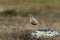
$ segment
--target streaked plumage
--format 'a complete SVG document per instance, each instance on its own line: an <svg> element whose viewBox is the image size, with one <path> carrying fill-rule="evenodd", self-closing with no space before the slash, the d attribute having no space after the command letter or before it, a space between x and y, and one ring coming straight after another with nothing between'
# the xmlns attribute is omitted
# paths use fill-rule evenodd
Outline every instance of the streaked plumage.
<svg viewBox="0 0 60 40"><path fill-rule="evenodd" d="M39 23L33 16L32 14L29 14L30 23L33 25L38 25Z"/></svg>
<svg viewBox="0 0 60 40"><path fill-rule="evenodd" d="M55 37L55 36L60 36L60 32L56 31L52 29L49 29L47 25L42 25L42 27L45 27L41 29L39 28L38 30L35 30L31 33L31 35L33 38L39 38L42 37L43 38L44 37L45 38L45 37L48 38L48 37ZM34 18L32 14L29 14L30 22L31 24L36 26L37 25L38 26L39 25L40 28L40 25L39 22ZM40 29L40 30L39 29Z"/></svg>

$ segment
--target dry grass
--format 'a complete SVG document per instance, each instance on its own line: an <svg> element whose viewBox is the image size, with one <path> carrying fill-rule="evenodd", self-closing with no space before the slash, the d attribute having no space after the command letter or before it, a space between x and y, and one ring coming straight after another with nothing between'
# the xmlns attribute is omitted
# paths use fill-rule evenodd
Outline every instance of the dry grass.
<svg viewBox="0 0 60 40"><path fill-rule="evenodd" d="M38 39L34 39L33 37L33 39L27 36L30 36L30 32L34 30L40 29L47 25L48 27L48 28L56 30L60 30L60 24L59 26L60 22L60 4L53 4L49 3L49 4L44 3L46 4L41 3L43 4L39 3L27 3L29 2L25 3L15 4L15 3L7 5L8 4L1 5L0 8L0 40L41 40L39 39L46 40L53 40L49 38L49 39L42 38ZM42 25L38 27L32 26L29 22L28 14L31 13L35 16L33 17L37 17L36 18L41 24ZM56 38L53 39L55 40L60 40L59 36L58 38L57 36ZM8 17L7 15L8 13ZM11 9L11 10L10 11L10 9ZM12 11L13 10L15 11ZM11 13L10 14L10 12L11 12ZM14 13L14 14L13 15L13 13ZM14 17L14 15L15 15L15 16Z"/></svg>
<svg viewBox="0 0 60 40"><path fill-rule="evenodd" d="M0 39L3 40L41 40L39 39L46 40L53 40L50 38L46 39L48 38L44 39L46 38L38 38L40 39L32 38L30 35L30 33L38 28L37 26L37 28L33 26L30 24L28 24L30 23L26 21L29 19L23 17L15 16L11 17L2 17L0 20ZM55 38L57 39L54 38L54 40L59 40L59 37ZM54 25L53 28L55 28ZM23 23L22 24L22 22L23 22Z"/></svg>

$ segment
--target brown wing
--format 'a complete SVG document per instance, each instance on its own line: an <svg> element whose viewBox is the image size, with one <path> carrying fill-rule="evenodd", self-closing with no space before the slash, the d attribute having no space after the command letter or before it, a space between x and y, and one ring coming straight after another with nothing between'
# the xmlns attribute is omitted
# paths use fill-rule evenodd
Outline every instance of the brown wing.
<svg viewBox="0 0 60 40"><path fill-rule="evenodd" d="M32 25L36 25L39 24L34 21L32 21L31 23Z"/></svg>

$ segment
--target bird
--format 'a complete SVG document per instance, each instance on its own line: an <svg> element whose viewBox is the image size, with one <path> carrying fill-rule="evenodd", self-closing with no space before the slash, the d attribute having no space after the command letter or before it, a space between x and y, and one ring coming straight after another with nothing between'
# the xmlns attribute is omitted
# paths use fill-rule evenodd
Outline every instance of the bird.
<svg viewBox="0 0 60 40"><path fill-rule="evenodd" d="M29 14L29 18L30 22L32 25L37 26L39 25L39 22L34 18L32 14Z"/></svg>

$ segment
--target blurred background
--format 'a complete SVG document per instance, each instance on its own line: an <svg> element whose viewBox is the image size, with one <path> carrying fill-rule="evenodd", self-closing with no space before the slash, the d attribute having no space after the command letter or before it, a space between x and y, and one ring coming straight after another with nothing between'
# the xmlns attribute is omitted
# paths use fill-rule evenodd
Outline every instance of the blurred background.
<svg viewBox="0 0 60 40"><path fill-rule="evenodd" d="M27 30L31 31L35 30L39 28L40 29L44 27L45 26L46 26L50 29L58 30L59 32L60 28L60 0L0 0L0 40L23 40L25 39L22 39L26 37L23 37L26 33ZM36 18L41 25L42 26L36 27L32 26L29 22L29 19L28 14L30 14L30 13ZM24 34L23 36L21 35ZM27 40L28 39L26 39L26 40ZM55 40L55 39L54 38L54 40ZM58 39L57 38L57 40L58 40Z"/></svg>

